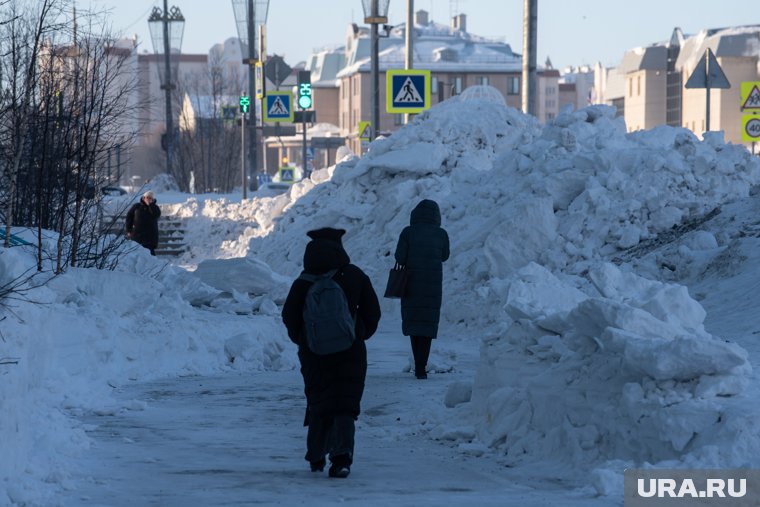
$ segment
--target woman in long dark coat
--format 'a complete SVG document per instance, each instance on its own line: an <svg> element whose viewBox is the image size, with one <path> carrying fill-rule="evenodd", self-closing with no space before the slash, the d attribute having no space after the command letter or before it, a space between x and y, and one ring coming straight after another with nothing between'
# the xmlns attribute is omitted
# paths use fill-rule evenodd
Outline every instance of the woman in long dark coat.
<svg viewBox="0 0 760 507"><path fill-rule="evenodd" d="M424 199L411 211L410 224L401 232L395 253L395 261L408 269L408 278L405 295L401 299L402 333L410 338L415 365L415 374L418 379L427 379L426 371L432 340L437 337L442 299L442 263L449 258L450 250L448 233L441 227L441 216L438 204L434 200Z"/></svg>
<svg viewBox="0 0 760 507"><path fill-rule="evenodd" d="M161 211L156 203L156 199L152 191L146 191L138 204L134 204L129 210L126 216L126 229L127 237L140 244L150 251L151 255L155 255L155 250L158 245L159 234L158 221L161 215Z"/></svg>
<svg viewBox="0 0 760 507"><path fill-rule="evenodd" d="M351 314L355 321L355 340L349 349L329 355L316 355L309 349L305 338L303 312L307 292L312 283L299 277L292 285L283 308L282 317L290 338L297 346L307 401L307 413L305 423L308 427L306 460L310 462L312 471L322 471L326 463L325 456L329 453L331 464L329 475L333 477L345 477L349 474L354 452L354 423L360 412L360 403L364 388L367 365L367 355L365 343L375 332L381 315L378 299L368 276L359 268L352 264L340 241L345 229L323 228L306 233L313 239L307 245L304 256L304 272L308 275L322 275L336 269L333 280L344 290Z"/></svg>

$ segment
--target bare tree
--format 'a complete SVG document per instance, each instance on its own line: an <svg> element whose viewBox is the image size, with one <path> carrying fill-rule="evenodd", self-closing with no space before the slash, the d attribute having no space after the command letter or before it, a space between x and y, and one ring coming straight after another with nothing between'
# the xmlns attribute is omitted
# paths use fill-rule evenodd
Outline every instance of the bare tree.
<svg viewBox="0 0 760 507"><path fill-rule="evenodd" d="M3 64L0 73L4 88L8 85L10 94L3 99L10 99L7 106L3 108L1 120L8 129L7 159L11 162L6 168L8 175L8 198L6 203L5 248L10 247L11 226L14 214L14 204L17 187L19 170L30 123L30 109L38 78L37 61L45 35L57 29L54 21L58 14L57 9L61 3L56 0L42 0L36 3L38 10L34 17L23 16L17 1L10 1L9 8L3 16L7 21L4 26L8 37L7 46L3 52L10 57L10 65ZM3 43L7 40L3 37Z"/></svg>
<svg viewBox="0 0 760 507"><path fill-rule="evenodd" d="M4 183L0 188L0 202L5 212L6 248L9 244L11 223L37 229L37 269L42 272L46 259L54 263L53 272L60 273L67 265L105 268L114 267L122 239L102 231L99 190L112 178L108 164L109 153L117 147L128 149L138 130L134 92L137 84L135 47L120 46L107 29L107 17L101 13L83 12L74 24L64 19L68 0L45 0L37 13L28 8L41 2L28 2L22 6L17 0L1 6L0 18L7 21L0 29L0 177ZM43 230L58 232L55 247L45 246Z"/></svg>
<svg viewBox="0 0 760 507"><path fill-rule="evenodd" d="M181 127L179 156L183 173L177 179L183 189L188 190L191 175L197 192L230 192L239 179L240 132L237 120L237 96L244 85L238 65L225 65L220 50L212 51L209 56L208 69L204 72L183 76L178 87L180 96L184 97L180 115L180 123Z"/></svg>

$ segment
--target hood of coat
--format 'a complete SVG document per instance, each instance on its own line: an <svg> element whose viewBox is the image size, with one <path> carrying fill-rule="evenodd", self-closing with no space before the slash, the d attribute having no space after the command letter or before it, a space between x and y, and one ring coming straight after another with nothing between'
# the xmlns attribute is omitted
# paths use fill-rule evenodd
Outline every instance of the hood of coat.
<svg viewBox="0 0 760 507"><path fill-rule="evenodd" d="M421 224L431 224L437 226L441 226L441 217L439 205L434 200L424 199L412 211L410 217L410 225Z"/></svg>
<svg viewBox="0 0 760 507"><path fill-rule="evenodd" d="M324 228L311 231L306 234L313 239L307 244L304 255L304 271L310 273L319 274L348 265L350 263L350 259L342 244L341 238L346 231L342 229Z"/></svg>

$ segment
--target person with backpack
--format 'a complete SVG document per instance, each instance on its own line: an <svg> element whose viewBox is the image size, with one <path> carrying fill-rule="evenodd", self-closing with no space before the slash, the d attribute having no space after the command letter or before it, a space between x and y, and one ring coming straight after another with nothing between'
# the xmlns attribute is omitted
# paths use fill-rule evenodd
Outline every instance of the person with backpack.
<svg viewBox="0 0 760 507"><path fill-rule="evenodd" d="M410 338L414 361L415 375L417 379L427 379L427 364L433 339L437 337L442 299L442 263L449 259L450 247L448 234L441 226L441 213L438 205L434 200L424 199L412 211L410 217L410 225L405 227L400 234L395 253L395 261L407 270L408 278L404 294L401 298L402 332Z"/></svg>
<svg viewBox="0 0 760 507"><path fill-rule="evenodd" d="M355 421L359 415L367 368L367 353L365 343L376 331L381 314L378 298L368 276L359 268L352 264L342 244L343 229L323 228L307 232L311 240L305 248L303 272L292 284L283 308L282 318L290 338L297 346L307 403L304 425L308 426L306 459L314 472L323 471L327 455L330 459L329 477L345 478L349 475L354 455Z"/></svg>

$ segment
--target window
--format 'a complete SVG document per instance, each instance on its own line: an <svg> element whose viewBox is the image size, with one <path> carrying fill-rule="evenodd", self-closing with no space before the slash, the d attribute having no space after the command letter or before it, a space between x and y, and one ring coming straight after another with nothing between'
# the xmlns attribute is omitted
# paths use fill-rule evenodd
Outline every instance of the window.
<svg viewBox="0 0 760 507"><path fill-rule="evenodd" d="M641 76L637 76L637 96L640 96L641 94Z"/></svg>
<svg viewBox="0 0 760 507"><path fill-rule="evenodd" d="M509 76L507 79L507 95L520 95L520 78L516 76Z"/></svg>
<svg viewBox="0 0 760 507"><path fill-rule="evenodd" d="M553 100L546 100L546 104L545 102L547 108L554 108L555 106L555 101Z"/></svg>
<svg viewBox="0 0 760 507"><path fill-rule="evenodd" d="M476 78L476 84L485 86L489 85L489 77L487 76L479 76L477 77Z"/></svg>
<svg viewBox="0 0 760 507"><path fill-rule="evenodd" d="M633 78L629 78L629 97L632 97L633 95Z"/></svg>
<svg viewBox="0 0 760 507"><path fill-rule="evenodd" d="M432 76L431 79L431 93L438 93L438 77L436 76Z"/></svg>
<svg viewBox="0 0 760 507"><path fill-rule="evenodd" d="M704 133L705 129L705 121L703 118L702 123L702 130Z"/></svg>
<svg viewBox="0 0 760 507"><path fill-rule="evenodd" d="M461 94L462 90L463 81L462 77L455 77L454 82L454 94Z"/></svg>
<svg viewBox="0 0 760 507"><path fill-rule="evenodd" d="M354 79L354 96L359 95L360 84L359 75L357 75Z"/></svg>
<svg viewBox="0 0 760 507"><path fill-rule="evenodd" d="M554 87L547 87L546 90L546 94L547 96L555 94L556 90Z"/></svg>
<svg viewBox="0 0 760 507"><path fill-rule="evenodd" d="M554 114L552 113L546 113L546 119L549 120L553 119L554 118Z"/></svg>

